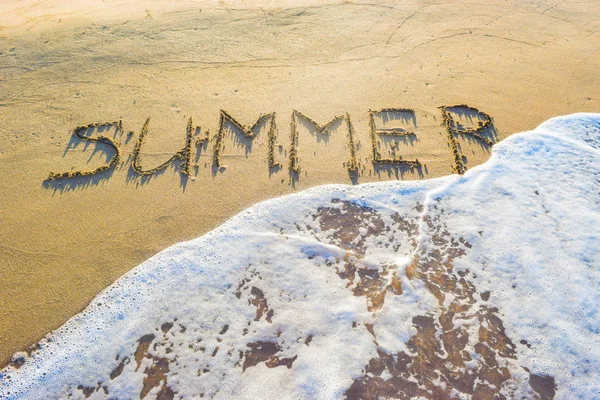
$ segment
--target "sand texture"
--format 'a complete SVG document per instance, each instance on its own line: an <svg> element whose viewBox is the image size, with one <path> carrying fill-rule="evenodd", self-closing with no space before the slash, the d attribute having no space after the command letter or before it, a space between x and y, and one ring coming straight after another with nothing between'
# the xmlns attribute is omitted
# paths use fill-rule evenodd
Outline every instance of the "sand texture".
<svg viewBox="0 0 600 400"><path fill-rule="evenodd" d="M428 179L467 169L486 161L490 154L490 145L515 132L529 130L550 117L583 111L599 112L600 2L508 1L432 2L411 0L399 2L356 3L352 2L176 2L135 1L115 3L61 2L61 6L31 1L0 5L0 301L0 365L84 308L96 294L136 265L171 244L199 236L255 202L325 183L357 183L397 179ZM78 172L85 176L48 180L50 173ZM400 160L404 163L375 163L373 158ZM84 175L111 162L116 163L105 171ZM463 103L486 114L465 108L443 108ZM454 123L454 134L448 134L448 114ZM173 162L153 171L174 156ZM485 116L494 118L488 128Z"/></svg>

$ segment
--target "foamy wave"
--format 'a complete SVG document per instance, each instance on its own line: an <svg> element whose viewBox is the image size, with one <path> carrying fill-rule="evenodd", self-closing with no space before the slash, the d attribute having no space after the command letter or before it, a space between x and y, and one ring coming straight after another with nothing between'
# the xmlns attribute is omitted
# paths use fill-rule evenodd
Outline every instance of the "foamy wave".
<svg viewBox="0 0 600 400"><path fill-rule="evenodd" d="M146 261L106 289L82 312L45 338L28 354L16 354L11 365L0 372L0 398L19 399L80 398L295 398L318 399L395 397L400 398L476 398L494 394L510 398L600 398L600 234L600 114L580 114L550 120L533 131L512 136L495 146L490 161L459 176L420 182L395 182L351 186L330 185L261 203L245 211L203 237L175 245Z"/></svg>

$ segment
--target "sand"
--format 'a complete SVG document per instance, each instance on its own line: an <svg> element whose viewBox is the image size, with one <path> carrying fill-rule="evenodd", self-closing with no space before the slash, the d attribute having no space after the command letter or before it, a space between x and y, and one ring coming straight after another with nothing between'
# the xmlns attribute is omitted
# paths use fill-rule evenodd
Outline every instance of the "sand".
<svg viewBox="0 0 600 400"><path fill-rule="evenodd" d="M254 202L326 183L357 183L393 179L427 179L452 173L453 158L439 107L465 103L493 117L496 141L513 133L532 129L549 117L583 111L599 111L600 4L592 2L504 1L430 2L414 1L359 3L347 2L184 2L172 3L141 1L115 3L61 2L61 6L31 1L0 5L0 283L0 365L81 310L94 296L128 270L169 245L202 235ZM417 169L373 165L369 132L369 111L392 107L414 109L414 122L394 121L417 134L397 145L397 154L425 164ZM110 155L106 147L73 139L72 130L79 125L122 120L123 132L102 133L120 143L122 159L115 169L92 177L46 182L50 172L89 170L105 164ZM209 143L193 144L191 176L182 176L176 164L146 179L131 171L131 154L146 118L152 118L140 155L145 170L164 162L184 146L190 116L198 139L208 131ZM228 125L221 157L223 168L213 168L213 151L222 109L249 128L261 114L276 113L274 158L282 167L268 169L268 122L252 142ZM289 174L290 124L294 109L322 124L348 112L352 125L359 171L357 176L348 173L349 147L342 119L327 136L320 134L304 120L298 123L299 175ZM489 158L489 146L456 135L467 169ZM377 139L384 157L389 139Z"/></svg>

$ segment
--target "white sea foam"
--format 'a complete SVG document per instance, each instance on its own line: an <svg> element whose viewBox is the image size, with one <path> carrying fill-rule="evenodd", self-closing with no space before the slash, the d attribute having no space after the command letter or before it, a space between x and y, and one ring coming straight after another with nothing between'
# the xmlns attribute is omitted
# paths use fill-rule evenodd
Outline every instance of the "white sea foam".
<svg viewBox="0 0 600 400"><path fill-rule="evenodd" d="M31 355L15 354L13 365L0 372L0 398L19 399L84 398L171 398L288 398L331 399L366 396L365 388L384 397L387 389L400 391L407 396L430 398L444 392L457 398L470 398L474 392L488 389L508 397L600 398L600 148L600 114L580 114L550 120L533 131L514 135L494 147L491 160L463 175L418 182L392 182L355 186L329 185L264 202L246 210L203 237L171 247L148 260L107 288L81 313L44 339ZM460 386L471 378L471 388Z"/></svg>

